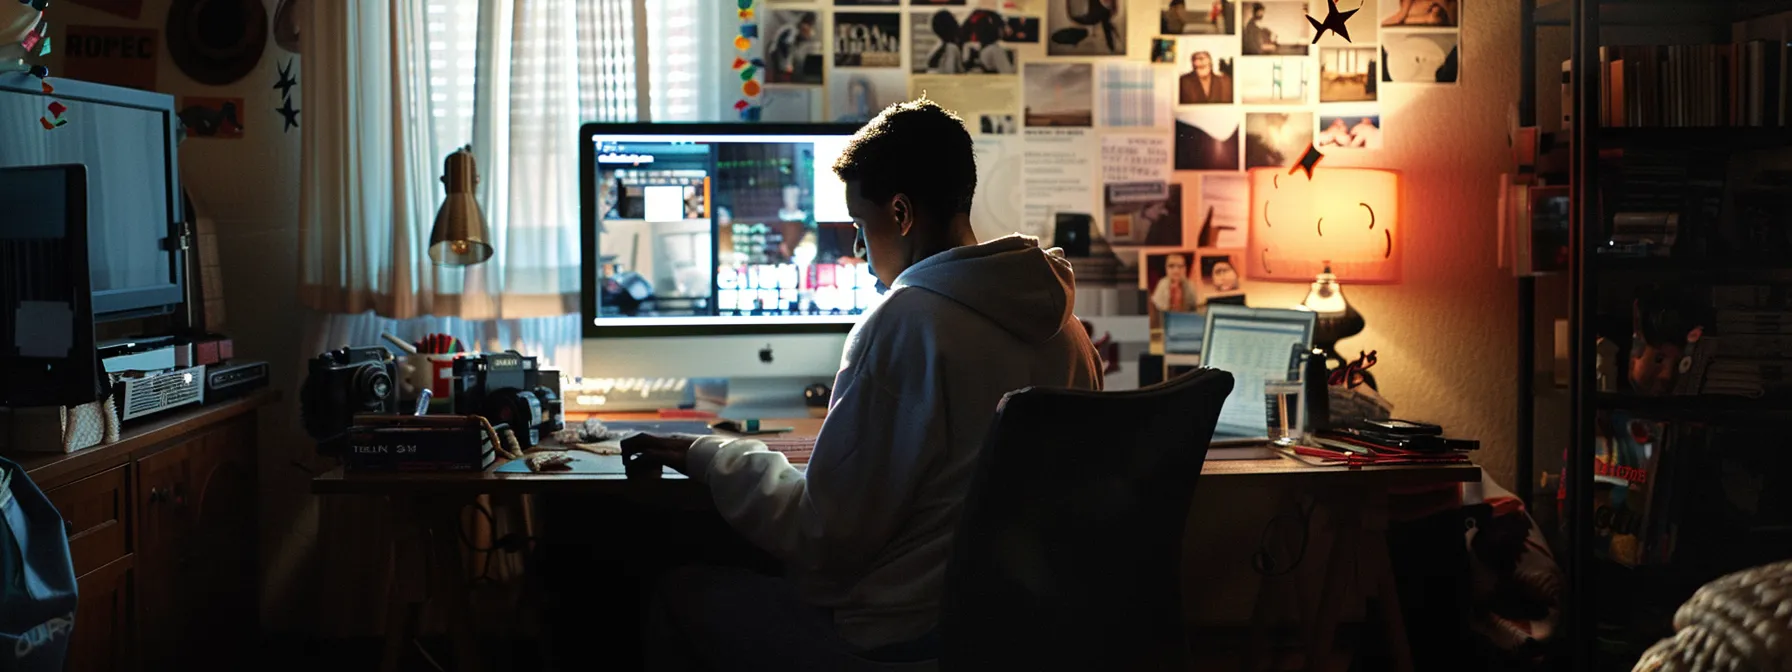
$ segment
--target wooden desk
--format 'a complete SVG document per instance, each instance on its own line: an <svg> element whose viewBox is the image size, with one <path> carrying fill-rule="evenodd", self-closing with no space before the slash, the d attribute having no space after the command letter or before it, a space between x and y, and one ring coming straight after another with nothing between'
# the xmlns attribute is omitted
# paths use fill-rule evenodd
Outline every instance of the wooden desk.
<svg viewBox="0 0 1792 672"><path fill-rule="evenodd" d="M1386 542L1389 490L1477 481L1482 470L1473 464L1342 467L1319 467L1281 456L1273 459L1210 461L1202 465L1201 482L1265 483L1314 494L1338 521L1337 541L1325 562L1328 569L1324 591L1309 624L1309 660L1327 660L1345 604L1345 595L1381 595L1382 615L1398 669L1412 669ZM464 614L465 582L454 577L462 560L457 545L460 506L482 496L559 495L613 496L681 508L711 507L707 488L681 475L669 473L657 481L628 481L620 456L595 456L602 466L598 473L495 473L495 467L479 473L344 473L340 468L313 479L312 492L322 495L368 495L389 497L427 535L431 590L439 591L448 610ZM388 669L395 669L407 624L398 616L388 626ZM768 420L767 422L795 428L794 436L813 436L819 431L820 419ZM409 606L391 609L393 614L415 613L416 587L412 586ZM466 631L454 632L458 645L473 645ZM450 628L467 628L458 615L449 615ZM462 648L456 659L472 660L472 648ZM1361 590L1351 590L1363 569ZM638 416L619 416L611 420L651 419Z"/></svg>
<svg viewBox="0 0 1792 672"><path fill-rule="evenodd" d="M707 494L702 487L681 475L669 473L659 482L628 482L620 456L594 456L604 467L602 473L495 473L498 464L482 473L345 473L340 467L312 480L312 491L316 494L427 496L471 496L485 494L563 494L645 496L687 493ZM1395 466L1372 466L1350 469L1339 467L1314 467L1292 459L1278 457L1273 459L1208 461L1200 472L1203 479L1260 480L1284 483L1294 480L1313 487L1337 484L1358 487L1398 488L1480 480L1480 467L1470 464ZM813 418L765 420L768 425L794 427L791 436L817 436L822 420ZM604 417L614 421L644 421L656 419L650 415L629 414Z"/></svg>

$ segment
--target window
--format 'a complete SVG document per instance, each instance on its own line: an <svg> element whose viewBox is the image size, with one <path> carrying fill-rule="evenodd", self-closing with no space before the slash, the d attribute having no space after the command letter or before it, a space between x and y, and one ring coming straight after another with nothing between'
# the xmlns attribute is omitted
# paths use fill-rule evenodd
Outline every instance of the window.
<svg viewBox="0 0 1792 672"><path fill-rule="evenodd" d="M582 121L632 121L638 119L638 66L647 64L650 118L659 121L701 121L732 120L721 101L722 75L731 73L732 35L738 20L734 3L699 0L576 0L579 49L578 94ZM475 104L480 0L427 0L430 108L436 135L432 155L445 156L471 139ZM637 41L636 20L646 18L646 44Z"/></svg>
<svg viewBox="0 0 1792 672"><path fill-rule="evenodd" d="M700 121L698 96L699 62L698 0L657 0L649 14L648 21L649 39L655 47L651 50L649 77L651 90L650 105L652 119L663 121Z"/></svg>
<svg viewBox="0 0 1792 672"><path fill-rule="evenodd" d="M427 0L427 72L432 134L431 157L445 157L472 140L476 90L476 65L479 34L479 0Z"/></svg>
<svg viewBox="0 0 1792 672"><path fill-rule="evenodd" d="M642 45L637 45L635 27L637 5L635 0L580 0L577 5L580 61L579 80L582 121L631 121L637 119L637 66ZM652 7L661 4L661 0L647 0L649 17L657 13Z"/></svg>

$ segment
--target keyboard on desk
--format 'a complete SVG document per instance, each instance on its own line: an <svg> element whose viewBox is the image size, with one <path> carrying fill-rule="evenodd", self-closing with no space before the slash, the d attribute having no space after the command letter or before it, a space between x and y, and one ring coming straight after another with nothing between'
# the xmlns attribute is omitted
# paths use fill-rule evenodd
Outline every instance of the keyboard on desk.
<svg viewBox="0 0 1792 672"><path fill-rule="evenodd" d="M567 411L594 412L637 412L679 408L695 403L695 394L688 378L584 378L568 383L562 393L563 408Z"/></svg>
<svg viewBox="0 0 1792 672"><path fill-rule="evenodd" d="M816 439L814 436L779 436L777 437L753 437L764 443L769 450L784 454L788 462L792 464L806 464L811 457Z"/></svg>

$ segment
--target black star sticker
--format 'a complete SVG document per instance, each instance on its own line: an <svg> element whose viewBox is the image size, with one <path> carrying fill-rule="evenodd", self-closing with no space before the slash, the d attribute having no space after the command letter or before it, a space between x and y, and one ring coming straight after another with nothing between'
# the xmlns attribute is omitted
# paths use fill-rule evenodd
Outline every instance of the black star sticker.
<svg viewBox="0 0 1792 672"><path fill-rule="evenodd" d="M1338 11L1337 0L1328 0L1329 8L1327 16L1323 22L1316 20L1310 16L1306 17L1315 30L1314 43L1316 43L1328 29L1340 36L1348 42L1350 41L1346 23L1362 7L1343 12Z"/></svg>
<svg viewBox="0 0 1792 672"><path fill-rule="evenodd" d="M293 108L291 99L287 98L284 102L282 109L277 107L275 111L283 115L285 125L282 132L298 127L297 118L300 110Z"/></svg>
<svg viewBox="0 0 1792 672"><path fill-rule="evenodd" d="M281 90L283 97L290 97L290 89L298 84L298 80L291 75L291 69L292 63L290 59L287 63L279 67L279 80L273 88Z"/></svg>
<svg viewBox="0 0 1792 672"><path fill-rule="evenodd" d="M1302 158L1290 169L1289 174L1293 174L1297 171L1304 170L1308 178L1311 179L1314 168L1324 156L1314 146L1310 144Z"/></svg>

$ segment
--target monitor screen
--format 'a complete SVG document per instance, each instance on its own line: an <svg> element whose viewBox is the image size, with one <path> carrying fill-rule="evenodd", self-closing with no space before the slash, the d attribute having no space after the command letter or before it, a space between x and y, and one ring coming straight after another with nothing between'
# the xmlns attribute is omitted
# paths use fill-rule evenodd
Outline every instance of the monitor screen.
<svg viewBox="0 0 1792 672"><path fill-rule="evenodd" d="M87 173L81 165L24 168L0 168L0 184L32 197L16 199L0 222L0 281L0 406L74 406L98 399L102 384L94 348L86 245L87 221Z"/></svg>
<svg viewBox="0 0 1792 672"><path fill-rule="evenodd" d="M793 125L587 124L584 167L586 322L596 328L669 327L707 328L848 325L879 301L874 278L853 250L856 233L846 207L844 187L830 169L857 127L845 125Z"/></svg>

